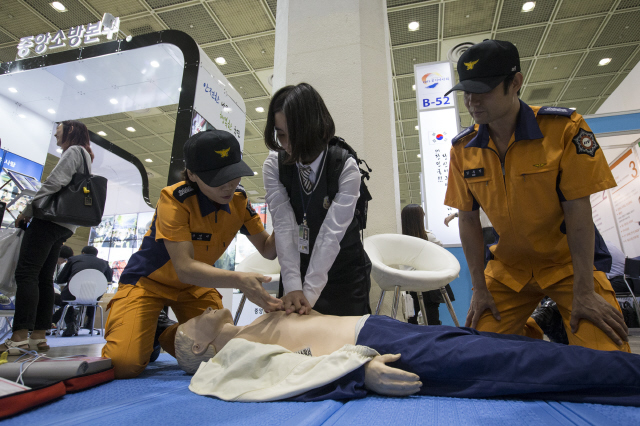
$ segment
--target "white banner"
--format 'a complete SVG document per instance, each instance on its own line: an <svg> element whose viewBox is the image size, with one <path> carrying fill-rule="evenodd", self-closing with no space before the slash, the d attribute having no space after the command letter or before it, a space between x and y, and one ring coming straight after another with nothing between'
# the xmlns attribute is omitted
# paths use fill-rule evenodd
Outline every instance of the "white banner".
<svg viewBox="0 0 640 426"><path fill-rule="evenodd" d="M591 195L590 198L592 209L593 221L604 240L614 243L619 249L621 245L615 219L609 190L605 190Z"/></svg>
<svg viewBox="0 0 640 426"><path fill-rule="evenodd" d="M621 250L629 257L635 257L640 255L640 187L638 179L640 175L638 158L634 150L630 148L617 160L610 167L617 184L617 187L611 189L610 192L622 245Z"/></svg>

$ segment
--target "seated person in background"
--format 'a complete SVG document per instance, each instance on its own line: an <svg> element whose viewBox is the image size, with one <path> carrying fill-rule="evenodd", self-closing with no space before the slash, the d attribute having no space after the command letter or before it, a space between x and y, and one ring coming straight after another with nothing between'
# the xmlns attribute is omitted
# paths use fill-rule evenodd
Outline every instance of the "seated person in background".
<svg viewBox="0 0 640 426"><path fill-rule="evenodd" d="M261 316L248 326L235 327L229 310L208 309L202 314L181 325L175 339L176 357L180 366L189 373L196 372L188 388L196 393L236 401L270 401L287 398L302 401L364 397L369 390L384 395L404 396L418 393L424 395L477 398L508 397L640 406L640 356L620 351L607 352L576 346L566 346L515 335L504 335L448 326L432 327L408 324L383 316L360 316L348 317L326 316L313 311L310 316L275 312Z"/></svg>
<svg viewBox="0 0 640 426"><path fill-rule="evenodd" d="M103 273L109 284L112 280L112 270L106 261L97 257L98 252L97 248L90 246L85 246L82 250L80 255L70 257L65 265L56 278L55 282L59 284L68 283L74 275L81 271L89 269L94 269ZM66 328L63 334L66 337L77 335L79 327L75 320L75 315L74 308L70 306L65 317ZM54 314L53 321L57 323L59 321L63 308L68 304L63 301L75 300L75 296L69 291L68 284L62 291L60 297L61 301L59 305L61 308ZM91 325L95 309L91 307L87 309L87 316Z"/></svg>

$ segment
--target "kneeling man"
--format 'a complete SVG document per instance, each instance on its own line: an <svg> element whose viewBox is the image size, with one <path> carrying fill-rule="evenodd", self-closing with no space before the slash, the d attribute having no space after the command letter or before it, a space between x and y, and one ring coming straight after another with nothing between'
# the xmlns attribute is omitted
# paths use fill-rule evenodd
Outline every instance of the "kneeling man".
<svg viewBox="0 0 640 426"><path fill-rule="evenodd" d="M309 316L276 312L261 316L247 327L234 326L230 311L210 309L178 327L175 343L177 363L188 373L195 373L190 385L192 392L233 401L271 401L288 398L299 401L364 397L370 391L385 395L401 396L415 394L472 398L509 397L640 406L640 356L619 351L605 352L582 347L557 344L515 335L506 335L445 326L431 327L408 324L383 316L342 317L322 315L314 311Z"/></svg>

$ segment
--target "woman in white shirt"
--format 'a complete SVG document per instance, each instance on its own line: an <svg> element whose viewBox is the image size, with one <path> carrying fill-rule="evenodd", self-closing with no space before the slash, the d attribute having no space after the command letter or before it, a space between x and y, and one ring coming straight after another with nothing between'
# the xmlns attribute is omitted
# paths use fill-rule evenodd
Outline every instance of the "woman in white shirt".
<svg viewBox="0 0 640 426"><path fill-rule="evenodd" d="M281 267L281 293L287 313L308 313L313 309L327 315L362 315L370 313L369 299L371 263L364 250L360 237L360 227L354 215L356 203L360 195L361 176L355 160L345 149L336 146L335 125L320 95L308 83L281 88L271 99L265 130L265 144L271 151L264 164L263 171L266 198L273 220L277 254Z"/></svg>
<svg viewBox="0 0 640 426"><path fill-rule="evenodd" d="M12 336L0 346L0 352L7 350L12 354L19 354L21 349L47 350L49 347L46 342L45 332L50 328L52 321L54 298L53 276L62 244L76 231L76 225L33 218L32 202L47 196L54 194L70 183L74 174L85 170L85 163L90 173L94 156L90 147L89 133L85 125L77 121L65 121L58 125L55 135L58 145L63 151L60 160L30 202L16 220L15 227L29 225L24 234L15 273L17 288L15 303L15 313ZM29 337L29 329L33 331Z"/></svg>

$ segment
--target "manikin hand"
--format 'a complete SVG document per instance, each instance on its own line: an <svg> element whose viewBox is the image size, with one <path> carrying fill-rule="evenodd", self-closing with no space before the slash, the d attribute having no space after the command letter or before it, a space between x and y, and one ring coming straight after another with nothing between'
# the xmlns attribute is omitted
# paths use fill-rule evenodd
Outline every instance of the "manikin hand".
<svg viewBox="0 0 640 426"><path fill-rule="evenodd" d="M248 299L260 307L264 309L267 313L272 311L283 310L283 302L280 300L269 295L263 287L262 283L270 282L271 278L261 274L245 272L237 272L239 281L237 288L241 290Z"/></svg>
<svg viewBox="0 0 640 426"><path fill-rule="evenodd" d="M622 345L623 341L628 341L628 329L624 321L623 315L601 296L593 291L580 293L574 292L570 324L572 333L576 333L579 327L580 319L585 319L590 321L597 327L603 331L618 345Z"/></svg>
<svg viewBox="0 0 640 426"><path fill-rule="evenodd" d="M493 297L488 289L478 290L474 288L469 310L465 322L465 327L476 328L479 320L482 315L487 309L491 310L493 317L500 322L501 318L494 301Z"/></svg>
<svg viewBox="0 0 640 426"><path fill-rule="evenodd" d="M399 369L387 366L386 363L397 361L402 356L399 354L386 354L375 357L365 365L365 378L364 382L365 388L378 394L390 396L407 396L417 393L420 389L422 384L418 375Z"/></svg>
<svg viewBox="0 0 640 426"><path fill-rule="evenodd" d="M282 301L287 315L295 312L302 315L308 314L312 311L312 307L304 295L303 291L297 290L288 293L282 297Z"/></svg>
<svg viewBox="0 0 640 426"><path fill-rule="evenodd" d="M449 223L452 222L450 221L457 217L457 213L453 213L449 215L444 219L444 222L445 226L449 227Z"/></svg>

